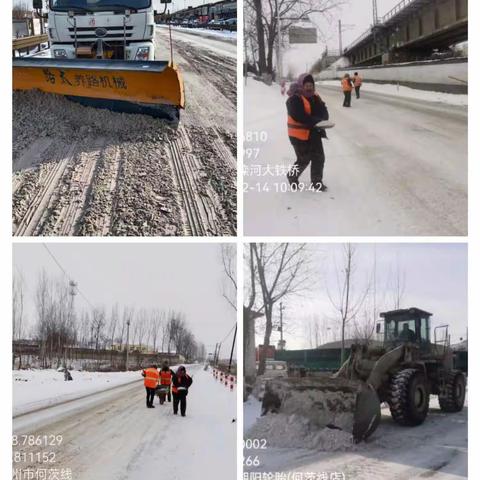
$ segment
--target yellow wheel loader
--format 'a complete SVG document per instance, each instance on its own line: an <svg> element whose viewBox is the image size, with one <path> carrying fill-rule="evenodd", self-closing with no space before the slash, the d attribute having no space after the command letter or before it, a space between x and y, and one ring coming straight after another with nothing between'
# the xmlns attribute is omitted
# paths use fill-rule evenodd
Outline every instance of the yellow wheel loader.
<svg viewBox="0 0 480 480"><path fill-rule="evenodd" d="M354 441L359 442L369 437L379 425L381 417L380 410L381 403L386 402L389 406L392 417L399 425L414 426L423 423L428 414L430 394L438 395L440 407L444 412L457 412L463 409L466 390L466 380L463 373L453 369L453 353L451 349L447 325L436 327L434 331L434 341L430 340L430 313L417 308L409 308L382 313L383 322L377 324L377 333L384 340L373 346L361 343L352 345L350 356L335 374L310 375L270 380L266 383L262 406L262 414L275 413L296 414L308 419L314 426L344 430L351 433Z"/></svg>
<svg viewBox="0 0 480 480"><path fill-rule="evenodd" d="M48 34L50 45L50 57L40 56L13 58L13 90L35 90L64 95L83 104L130 113L144 113L154 116L178 120L180 111L185 105L183 81L174 61L154 61L155 14L151 0L49 0L48 19ZM34 0L34 6L41 16L43 0ZM162 0L166 7L172 0Z"/></svg>

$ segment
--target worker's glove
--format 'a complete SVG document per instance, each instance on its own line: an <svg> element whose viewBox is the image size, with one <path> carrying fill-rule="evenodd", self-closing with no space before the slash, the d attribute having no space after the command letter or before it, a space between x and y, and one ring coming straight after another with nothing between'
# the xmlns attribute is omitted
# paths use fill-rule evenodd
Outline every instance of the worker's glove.
<svg viewBox="0 0 480 480"><path fill-rule="evenodd" d="M321 135L319 136L323 139L328 139L327 134L325 130L326 129L320 128L315 126L313 129Z"/></svg>

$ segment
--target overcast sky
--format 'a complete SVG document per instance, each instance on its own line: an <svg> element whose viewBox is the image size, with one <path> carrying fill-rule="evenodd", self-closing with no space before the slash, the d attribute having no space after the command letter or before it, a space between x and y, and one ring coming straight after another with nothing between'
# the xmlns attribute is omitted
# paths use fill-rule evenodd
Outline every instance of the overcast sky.
<svg viewBox="0 0 480 480"><path fill-rule="evenodd" d="M397 267L404 277L405 291L401 308L416 307L432 312L432 326L449 324L453 344L466 337L467 321L467 247L463 244L365 244L357 246L354 298L363 290L372 274L375 255L377 259L377 302L380 312L394 308L393 294ZM333 297L336 291L336 269L342 265L342 245L323 244L310 247L313 252L314 265L311 289L300 296L288 298L284 302L286 309L284 313L287 349L310 348L306 326L313 315L326 319L331 327L329 342L340 334L340 325L327 293L327 286ZM276 344L279 339L279 332L274 332L271 342ZM276 314L278 319L278 304Z"/></svg>
<svg viewBox="0 0 480 480"><path fill-rule="evenodd" d="M93 305L104 305L108 310L116 301L120 305L150 308L173 309L184 312L189 325L197 340L206 344L209 352L213 351L215 343L221 340L235 324L236 314L222 296L222 285L223 273L219 244L103 244L64 244L54 243L47 246ZM42 268L52 275L62 277L61 271L41 244L17 244L13 246L15 268L23 274L27 287L27 316L33 317L33 296L37 277ZM81 296L77 294L76 303L79 308L89 308Z"/></svg>
<svg viewBox="0 0 480 480"><path fill-rule="evenodd" d="M338 20L341 20L344 26L343 39L343 46L346 47L368 29L373 22L373 5L372 0L347 0L346 4L333 13L329 19L319 23L320 27L323 31L328 40L328 44L329 48L338 49L339 44L338 25ZM400 0L377 0L378 12L379 17L383 16L400 2Z"/></svg>

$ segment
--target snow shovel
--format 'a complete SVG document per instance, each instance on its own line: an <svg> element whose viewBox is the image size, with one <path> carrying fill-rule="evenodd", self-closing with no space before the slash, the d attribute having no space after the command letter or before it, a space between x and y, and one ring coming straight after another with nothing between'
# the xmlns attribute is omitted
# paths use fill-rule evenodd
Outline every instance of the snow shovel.
<svg viewBox="0 0 480 480"><path fill-rule="evenodd" d="M334 127L335 125L336 124L328 120L324 120L317 123L315 126L319 128L325 129L329 129Z"/></svg>
<svg viewBox="0 0 480 480"><path fill-rule="evenodd" d="M376 429L380 421L380 403L376 392L364 382L342 378L334 378L329 375L315 377L297 378L283 378L273 379L266 382L262 406L262 415L269 413L283 413L288 415L295 414L309 420L311 424L320 428L329 428L342 430L351 433L353 440L357 443L369 437Z"/></svg>

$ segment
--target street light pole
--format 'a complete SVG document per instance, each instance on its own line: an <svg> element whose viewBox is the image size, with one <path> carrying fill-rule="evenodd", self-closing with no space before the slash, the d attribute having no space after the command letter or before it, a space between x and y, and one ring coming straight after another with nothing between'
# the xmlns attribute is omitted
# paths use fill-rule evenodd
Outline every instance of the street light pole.
<svg viewBox="0 0 480 480"><path fill-rule="evenodd" d="M236 340L237 330L237 324L235 327L234 337L233 338L231 350L229 362L228 371L230 374L232 362L234 349Z"/></svg>
<svg viewBox="0 0 480 480"><path fill-rule="evenodd" d="M342 23L340 18L338 22L339 40L339 55L341 56L343 50L342 39Z"/></svg>
<svg viewBox="0 0 480 480"><path fill-rule="evenodd" d="M129 334L130 320L127 320L127 330L126 349L126 363L125 370L128 371L129 359Z"/></svg>

